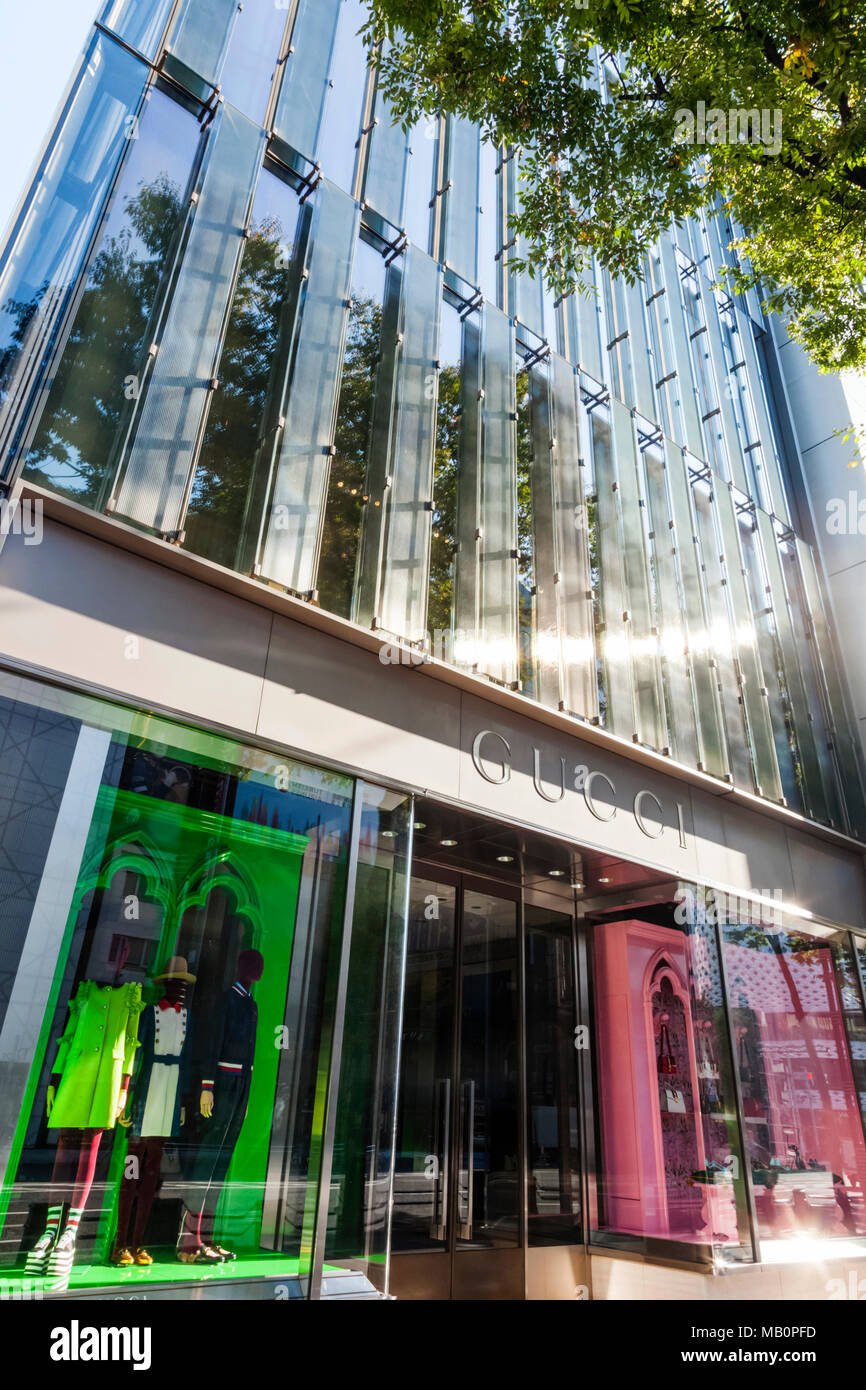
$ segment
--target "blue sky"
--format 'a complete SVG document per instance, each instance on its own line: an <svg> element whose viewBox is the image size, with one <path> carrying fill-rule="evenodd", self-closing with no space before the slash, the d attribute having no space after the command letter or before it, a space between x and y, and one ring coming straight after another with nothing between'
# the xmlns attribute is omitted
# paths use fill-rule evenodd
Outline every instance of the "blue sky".
<svg viewBox="0 0 866 1390"><path fill-rule="evenodd" d="M0 238L4 231L36 159L89 28L102 6L102 0L0 0Z"/></svg>

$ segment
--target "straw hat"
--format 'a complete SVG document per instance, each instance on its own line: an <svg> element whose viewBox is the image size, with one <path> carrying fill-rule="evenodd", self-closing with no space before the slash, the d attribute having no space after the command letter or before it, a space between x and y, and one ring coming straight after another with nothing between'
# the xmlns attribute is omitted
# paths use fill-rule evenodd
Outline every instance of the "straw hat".
<svg viewBox="0 0 866 1390"><path fill-rule="evenodd" d="M174 956L169 958L162 972L153 976L154 981L170 979L178 979L194 983L196 976L188 972L188 962L184 957Z"/></svg>

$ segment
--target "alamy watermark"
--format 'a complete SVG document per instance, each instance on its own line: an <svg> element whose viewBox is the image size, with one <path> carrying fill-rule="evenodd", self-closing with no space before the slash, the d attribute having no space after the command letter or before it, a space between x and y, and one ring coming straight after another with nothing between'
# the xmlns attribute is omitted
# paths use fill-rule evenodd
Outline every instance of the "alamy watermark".
<svg viewBox="0 0 866 1390"><path fill-rule="evenodd" d="M780 109L732 108L726 111L720 108L707 108L706 101L697 101L695 110L680 108L675 113L675 141L680 144L702 145L747 144L763 146L768 155L778 156L782 147L782 113Z"/></svg>
<svg viewBox="0 0 866 1390"><path fill-rule="evenodd" d="M674 900L676 904L674 919L678 925L737 926L745 925L766 928L783 928L785 923L781 888L755 890L759 900L708 888L694 888L687 885L677 890Z"/></svg>
<svg viewBox="0 0 866 1390"><path fill-rule="evenodd" d="M23 536L25 545L39 545L43 538L43 503L41 499L16 499L0 500L0 539L9 535Z"/></svg>
<svg viewBox="0 0 866 1390"><path fill-rule="evenodd" d="M850 490L846 498L830 498L826 504L826 530L829 535L855 535L866 536L866 497L861 497L855 490Z"/></svg>

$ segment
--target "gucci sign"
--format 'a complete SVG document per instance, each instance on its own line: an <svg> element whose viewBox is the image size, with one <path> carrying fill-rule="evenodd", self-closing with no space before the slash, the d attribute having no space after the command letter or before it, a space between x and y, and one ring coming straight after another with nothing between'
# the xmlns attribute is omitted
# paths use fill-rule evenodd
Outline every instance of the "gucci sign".
<svg viewBox="0 0 866 1390"><path fill-rule="evenodd" d="M543 781L540 748L532 746L532 775L535 791L545 802L554 803L564 800L567 790L572 790L582 796L586 808L597 821L610 822L616 818L619 808L615 783L606 773L583 764L568 765L566 757L560 756L558 784L551 787ZM510 782L513 762L511 745L506 737L495 730L483 729L474 737L472 745L472 761L479 775L494 786ZM656 794L648 788L642 788L635 794L629 810L639 830L650 839L659 839L665 831L664 807ZM677 827L680 847L686 849L683 805L676 802Z"/></svg>

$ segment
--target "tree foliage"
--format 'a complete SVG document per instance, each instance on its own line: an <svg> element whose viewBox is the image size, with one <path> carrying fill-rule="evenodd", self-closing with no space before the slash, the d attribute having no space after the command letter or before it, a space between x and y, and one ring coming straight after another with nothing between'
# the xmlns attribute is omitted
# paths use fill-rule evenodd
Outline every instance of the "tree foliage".
<svg viewBox="0 0 866 1390"><path fill-rule="evenodd" d="M369 35L383 44L381 78L396 120L406 125L443 109L479 122L486 140L521 148L521 208L510 229L526 237L528 265L560 293L586 286L589 257L630 280L642 277L646 249L664 228L705 207L729 210L745 233L736 245L741 265L719 273L734 293L757 285L766 305L786 315L793 333L823 371L866 367L866 0L745 0L587 0L585 9L570 0L370 0ZM768 142L753 136L697 145L683 143L682 111L697 113L699 101L709 110L766 113L767 129L780 112L780 139ZM593 51L606 53L615 78L605 94L592 85Z"/></svg>

